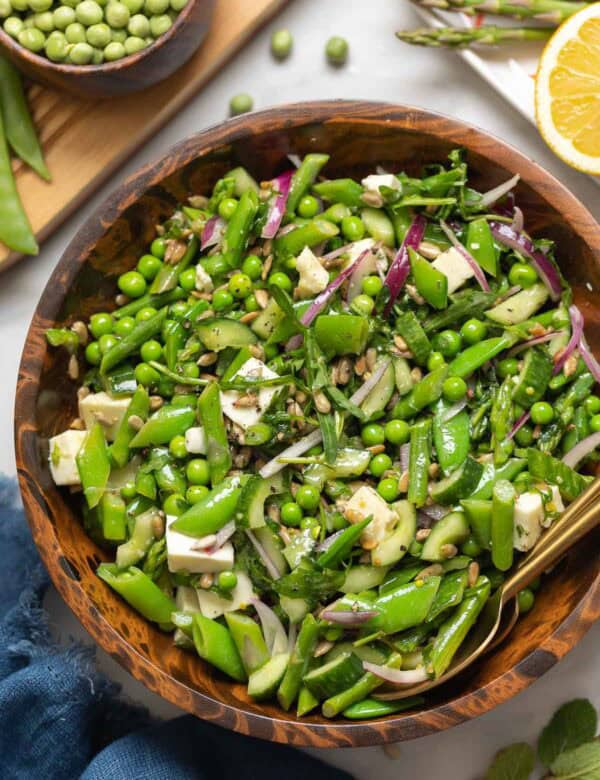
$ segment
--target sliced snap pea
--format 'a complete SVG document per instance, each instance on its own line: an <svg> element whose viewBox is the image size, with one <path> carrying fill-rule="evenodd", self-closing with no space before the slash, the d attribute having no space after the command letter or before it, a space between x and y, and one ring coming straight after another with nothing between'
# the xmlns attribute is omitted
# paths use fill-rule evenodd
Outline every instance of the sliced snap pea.
<svg viewBox="0 0 600 780"><path fill-rule="evenodd" d="M496 482L493 488L492 503L491 536L491 547L492 561L497 569L505 571L512 567L513 557L514 513L516 495L515 487L509 481L500 479Z"/></svg>
<svg viewBox="0 0 600 780"><path fill-rule="evenodd" d="M26 214L24 210L16 187L6 140L3 120L0 113L0 205L0 241L10 249L21 254L36 255L38 251L38 246Z"/></svg>

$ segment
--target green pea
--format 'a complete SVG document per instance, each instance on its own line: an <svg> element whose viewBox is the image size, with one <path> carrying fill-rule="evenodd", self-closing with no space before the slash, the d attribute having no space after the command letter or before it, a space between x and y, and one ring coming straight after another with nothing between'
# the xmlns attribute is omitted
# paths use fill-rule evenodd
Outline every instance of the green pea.
<svg viewBox="0 0 600 780"><path fill-rule="evenodd" d="M192 362L185 362L182 366L182 373L184 377L193 378L198 378L200 375L200 368L196 363Z"/></svg>
<svg viewBox="0 0 600 780"><path fill-rule="evenodd" d="M586 398L584 402L584 406L585 410L588 415L592 416L600 412L600 398L596 395L591 395Z"/></svg>
<svg viewBox="0 0 600 780"><path fill-rule="evenodd" d="M135 328L136 322L134 318L129 316L126 316L114 322L114 333L119 336L123 337L129 334Z"/></svg>
<svg viewBox="0 0 600 780"><path fill-rule="evenodd" d="M130 481L124 484L120 489L120 493L122 498L126 500L132 500L137 494L135 483L136 482Z"/></svg>
<svg viewBox="0 0 600 780"><path fill-rule="evenodd" d="M105 14L106 21L112 28L117 29L126 28L130 20L130 12L127 6L121 2L110 1L106 7Z"/></svg>
<svg viewBox="0 0 600 780"><path fill-rule="evenodd" d="M348 527L349 524L344 515L337 511L333 516L332 523L332 530L335 531L343 530L344 528Z"/></svg>
<svg viewBox="0 0 600 780"><path fill-rule="evenodd" d="M316 487L306 484L299 486L295 496L296 502L303 510L310 511L314 511L319 506L320 500L319 492Z"/></svg>
<svg viewBox="0 0 600 780"><path fill-rule="evenodd" d="M187 0L170 0L170 6L172 10L176 13L178 13L183 10L187 4Z"/></svg>
<svg viewBox="0 0 600 780"><path fill-rule="evenodd" d="M111 333L107 333L102 335L98 338L98 341L100 348L101 353L104 354L108 352L118 341L117 337Z"/></svg>
<svg viewBox="0 0 600 780"><path fill-rule="evenodd" d="M169 444L169 451L172 456L178 459L186 458L187 454L187 450L185 442L185 437L182 435L175 435L171 440Z"/></svg>
<svg viewBox="0 0 600 780"><path fill-rule="evenodd" d="M531 265L523 263L514 263L509 272L508 277L510 284L524 288L530 287L538 281L538 275L535 269Z"/></svg>
<svg viewBox="0 0 600 780"><path fill-rule="evenodd" d="M242 266L242 272L247 275L250 279L254 281L260 278L263 266L260 258L256 255L249 255L244 260Z"/></svg>
<svg viewBox="0 0 600 780"><path fill-rule="evenodd" d="M91 365L98 365L101 360L101 355L99 343L97 341L93 341L88 343L85 349L85 357L87 362Z"/></svg>
<svg viewBox="0 0 600 780"><path fill-rule="evenodd" d="M213 309L216 311L222 311L231 307L234 301L233 297L229 291L224 289L216 290L213 295L212 302Z"/></svg>
<svg viewBox="0 0 600 780"><path fill-rule="evenodd" d="M284 525L288 527L299 527L303 514L301 507L295 502L286 502L281 507L281 520Z"/></svg>
<svg viewBox="0 0 600 780"><path fill-rule="evenodd" d="M13 10L19 12L23 12L31 10L29 6L28 0L11 0L11 5Z"/></svg>
<svg viewBox="0 0 600 780"><path fill-rule="evenodd" d="M462 345L462 336L456 331L448 329L436 334L432 341L433 348L442 354L446 358L453 358L460 352Z"/></svg>
<svg viewBox="0 0 600 780"><path fill-rule="evenodd" d="M155 257L160 259L164 259L165 254L166 250L166 241L163 237L159 237L154 239L151 245L151 254ZM144 37L143 35L139 37Z"/></svg>
<svg viewBox="0 0 600 780"><path fill-rule="evenodd" d="M49 11L39 13L35 14L34 19L34 23L37 29L38 29L45 33L51 33L54 29L53 13Z"/></svg>
<svg viewBox="0 0 600 780"><path fill-rule="evenodd" d="M153 307L149 306L148 307L144 307L138 311L135 318L137 322L141 322L146 321L152 318L158 311Z"/></svg>
<svg viewBox="0 0 600 780"><path fill-rule="evenodd" d="M156 15L151 17L150 22L150 32L153 38L157 38L167 32L172 27L172 20L166 13L161 15Z"/></svg>
<svg viewBox="0 0 600 780"><path fill-rule="evenodd" d="M292 291L293 285L291 280L289 276L283 272L274 272L269 275L268 279L268 283L277 287L289 293Z"/></svg>
<svg viewBox="0 0 600 780"><path fill-rule="evenodd" d="M362 427L361 434L361 439L366 447L375 446L385 443L385 430L379 423L370 423Z"/></svg>
<svg viewBox="0 0 600 780"><path fill-rule="evenodd" d="M244 307L245 311L249 312L254 311L259 311L260 307L254 294L251 294L244 299Z"/></svg>
<svg viewBox="0 0 600 780"><path fill-rule="evenodd" d="M431 352L427 361L427 367L429 371L433 371L445 365L445 361L444 357L441 353L437 351Z"/></svg>
<svg viewBox="0 0 600 780"><path fill-rule="evenodd" d="M124 44L117 41L113 40L104 48L104 56L107 62L117 61L126 55ZM130 297L139 297L144 294L143 292L135 296L130 295ZM141 277L144 282L144 292L145 290L145 280ZM135 271L130 273L136 273Z"/></svg>
<svg viewBox="0 0 600 780"><path fill-rule="evenodd" d="M170 310L170 314L173 319L182 320L186 317L189 308L189 304L184 301L178 301L171 305Z"/></svg>
<svg viewBox="0 0 600 780"><path fill-rule="evenodd" d="M189 292L195 289L196 277L196 271L195 267L184 269L179 276L178 281L183 290Z"/></svg>
<svg viewBox="0 0 600 780"><path fill-rule="evenodd" d="M150 23L148 19L141 14L136 14L130 17L128 25L128 31L130 35L144 39L150 34ZM163 260L166 248L164 239L158 237L152 244L151 250L153 254ZM155 251L155 243L156 245L156 251Z"/></svg>
<svg viewBox="0 0 600 780"><path fill-rule="evenodd" d="M409 441L410 435L410 426L405 420L391 420L386 423L384 430L385 437L391 444L400 445Z"/></svg>
<svg viewBox="0 0 600 780"><path fill-rule="evenodd" d="M48 11L52 6L54 0L28 0L28 4L31 11L32 11L36 14Z"/></svg>
<svg viewBox="0 0 600 780"><path fill-rule="evenodd" d="M120 0L127 8L131 16L136 15L134 14L139 14L142 9L144 5L144 0Z"/></svg>
<svg viewBox="0 0 600 780"><path fill-rule="evenodd" d="M398 480L393 478L384 478L378 483L377 490L380 496L389 503L393 502L397 497L399 493L398 484Z"/></svg>
<svg viewBox="0 0 600 780"><path fill-rule="evenodd" d="M156 15L165 14L169 8L169 0L145 0L144 10L148 16L152 16Z"/></svg>
<svg viewBox="0 0 600 780"><path fill-rule="evenodd" d="M374 456L370 461L369 468L371 474L376 477L380 477L388 470L392 468L392 459L385 453L381 453Z"/></svg>
<svg viewBox="0 0 600 780"><path fill-rule="evenodd" d="M284 60L289 56L293 48L293 38L289 30L285 29L279 29L281 30L274 31L271 37L270 47L272 55L279 60Z"/></svg>
<svg viewBox="0 0 600 780"><path fill-rule="evenodd" d="M35 28L35 22L34 17L33 15L26 18L25 19L23 25L24 23L24 29L30 29Z"/></svg>
<svg viewBox="0 0 600 780"><path fill-rule="evenodd" d="M319 202L313 195L305 195L300 200L297 207L297 212L301 218L311 219L319 212Z"/></svg>
<svg viewBox="0 0 600 780"><path fill-rule="evenodd" d="M506 358L499 361L497 365L497 373L500 378L505 378L511 376L516 376L519 372L518 362L516 358Z"/></svg>
<svg viewBox="0 0 600 780"><path fill-rule="evenodd" d="M381 290L383 286L382 280L377 276L372 275L364 277L361 283L361 288L363 293L373 298L375 298Z"/></svg>
<svg viewBox="0 0 600 780"><path fill-rule="evenodd" d="M467 345L472 345L481 341L487 336L487 326L483 321L476 319L470 319L461 326L460 334Z"/></svg>
<svg viewBox="0 0 600 780"><path fill-rule="evenodd" d="M590 418L590 429L592 432L596 432L600 431L600 414L597 414Z"/></svg>
<svg viewBox="0 0 600 780"><path fill-rule="evenodd" d="M300 525L301 530L317 531L317 534L312 534L315 539L320 531L320 524L316 517L306 516L302 518Z"/></svg>
<svg viewBox="0 0 600 780"><path fill-rule="evenodd" d="M531 413L531 420L536 424L545 425L550 423L554 418L554 411L551 403L540 401L533 404L530 411Z"/></svg>
<svg viewBox="0 0 600 780"><path fill-rule="evenodd" d="M224 198L219 204L218 208L218 212L221 217L227 221L229 221L235 212L237 208L238 204L238 200L234 198Z"/></svg>
<svg viewBox="0 0 600 780"><path fill-rule="evenodd" d="M221 571L218 576L218 586L223 590L229 591L234 589L236 587L238 580L237 575L232 571Z"/></svg>
<svg viewBox="0 0 600 780"><path fill-rule="evenodd" d="M347 41L343 38L339 36L333 36L326 42L325 52L327 59L331 65L341 66L347 61L349 49Z"/></svg>
<svg viewBox="0 0 600 780"><path fill-rule="evenodd" d="M53 11L53 19L55 28L59 30L65 30L71 24L76 21L76 15L74 9L63 4Z"/></svg>
<svg viewBox="0 0 600 780"><path fill-rule="evenodd" d="M12 6L10 0L0 0L0 18L4 19L10 16L12 12Z"/></svg>
<svg viewBox="0 0 600 780"><path fill-rule="evenodd" d="M68 25L65 30L65 36L68 43L74 45L86 42L86 31L84 26L78 22L75 22Z"/></svg>
<svg viewBox="0 0 600 780"><path fill-rule="evenodd" d="M160 379L160 375L156 370L146 363L141 362L137 365L134 370L136 381L146 387L156 384Z"/></svg>
<svg viewBox="0 0 600 780"><path fill-rule="evenodd" d="M147 286L146 281L141 273L134 271L130 271L121 275L118 280L118 287L124 294L131 298L139 298L146 292ZM109 59L107 51L113 44L111 43L106 47L105 52L107 59Z"/></svg>
<svg viewBox="0 0 600 780"><path fill-rule="evenodd" d="M517 597L519 612L521 614L525 614L529 612L532 608L534 606L535 598L534 592L529 588L525 588L520 591Z"/></svg>
<svg viewBox="0 0 600 780"><path fill-rule="evenodd" d="M461 553L466 556L474 558L480 555L482 551L481 547L473 535L470 535L462 545L461 548Z"/></svg>
<svg viewBox="0 0 600 780"><path fill-rule="evenodd" d="M364 316L370 315L374 308L375 302L373 298L365 294L359 294L351 301L350 308L357 314Z"/></svg>
<svg viewBox="0 0 600 780"><path fill-rule="evenodd" d="M524 447L529 446L534 440L533 434L533 430L531 426L524 424L526 425L521 426L514 436L516 443Z"/></svg>
<svg viewBox="0 0 600 780"><path fill-rule="evenodd" d="M12 38L17 39L20 33L23 29L23 21L18 17L14 16L10 16L4 20L3 27L4 31Z"/></svg>
<svg viewBox="0 0 600 780"><path fill-rule="evenodd" d="M191 505L198 503L204 499L209 493L209 488L204 485L192 485L187 489L185 498L187 502Z"/></svg>
<svg viewBox="0 0 600 780"><path fill-rule="evenodd" d="M230 116L236 116L252 111L253 107L253 99L248 93L240 93L231 97L229 104Z"/></svg>
<svg viewBox="0 0 600 780"><path fill-rule="evenodd" d="M90 63L93 58L93 48L87 42L75 43L69 53L69 57L72 63L76 65L85 65Z"/></svg>
<svg viewBox="0 0 600 780"><path fill-rule="evenodd" d="M70 47L64 35L57 36L53 33L46 43L45 51L48 58L53 62L63 62L67 57Z"/></svg>
<svg viewBox="0 0 600 780"><path fill-rule="evenodd" d="M36 53L40 52L44 48L46 40L44 33L36 28L32 28L28 29L23 29L18 35L18 41L20 45L32 52Z"/></svg>
<svg viewBox="0 0 600 780"><path fill-rule="evenodd" d="M100 23L103 19L103 11L101 6L94 0L83 0L77 5L75 10L77 21L88 27L92 25Z"/></svg>
<svg viewBox="0 0 600 780"><path fill-rule="evenodd" d="M98 23L87 28L86 35L87 42L92 46L102 48L103 48L109 44L111 40L111 30L107 23Z"/></svg>
<svg viewBox="0 0 600 780"><path fill-rule="evenodd" d="M186 469L186 476L191 485L208 485L210 480L210 471L208 462L202 458L194 458L188 462Z"/></svg>
<svg viewBox="0 0 600 780"><path fill-rule="evenodd" d="M467 385L463 378L457 377L449 377L443 382L442 389L442 393L445 400L452 403L459 401L466 395L467 389Z"/></svg>
<svg viewBox="0 0 600 780"><path fill-rule="evenodd" d="M183 496L174 493L167 496L162 505L162 508L166 515L177 517L185 512L188 507L188 505Z"/></svg>
<svg viewBox="0 0 600 780"><path fill-rule="evenodd" d="M360 240L364 237L365 232L365 228L364 224L360 218L355 216L350 216L342 218L341 225L342 233L347 240L352 242Z"/></svg>
<svg viewBox="0 0 600 780"><path fill-rule="evenodd" d="M153 254L145 254L138 260L137 267L138 272L141 273L146 281L152 281L156 276L163 264L160 259Z"/></svg>
<svg viewBox="0 0 600 780"><path fill-rule="evenodd" d="M162 355L163 349L161 344L156 340L152 339L141 345L140 353L142 360L146 362L159 361Z"/></svg>
<svg viewBox="0 0 600 780"><path fill-rule="evenodd" d="M253 286L252 281L249 276L243 273L236 273L231 278L228 285L229 292L237 299L243 299L252 293Z"/></svg>
<svg viewBox="0 0 600 780"><path fill-rule="evenodd" d="M114 328L113 318L111 314L106 312L99 312L90 316L89 328L93 336L97 339L102 335L112 333Z"/></svg>

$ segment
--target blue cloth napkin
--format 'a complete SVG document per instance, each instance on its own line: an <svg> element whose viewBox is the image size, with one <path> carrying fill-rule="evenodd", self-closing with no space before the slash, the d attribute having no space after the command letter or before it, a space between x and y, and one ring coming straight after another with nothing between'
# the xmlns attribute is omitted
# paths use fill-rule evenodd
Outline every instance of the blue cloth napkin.
<svg viewBox="0 0 600 780"><path fill-rule="evenodd" d="M118 688L94 669L93 649L76 644L60 648L52 642L41 601L50 581L37 553L25 522L15 481L0 476L0 772L2 780L186 780L193 778L201 780L282 780L343 780L349 776L299 751L239 735L187 716L164 722L153 721L146 712L117 698Z"/></svg>

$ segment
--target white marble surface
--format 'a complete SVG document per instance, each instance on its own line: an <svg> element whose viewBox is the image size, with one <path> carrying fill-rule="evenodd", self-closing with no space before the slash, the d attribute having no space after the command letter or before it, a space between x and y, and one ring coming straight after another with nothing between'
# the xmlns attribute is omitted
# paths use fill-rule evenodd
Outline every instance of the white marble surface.
<svg viewBox="0 0 600 780"><path fill-rule="evenodd" d="M54 264L87 215L127 173L163 154L176 140L225 118L229 96L245 90L254 96L256 108L293 101L321 98L363 98L417 105L454 115L501 136L551 171L581 198L596 217L600 219L600 204L596 187L585 177L568 169L547 149L530 125L476 77L453 52L413 49L397 42L393 34L399 27L419 24L407 0L296 0L226 67L197 98L124 167L102 191L75 215L44 246L39 257L26 261L2 275L0 287L0 349L3 384L0 406L0 472L13 473L12 426L14 387L22 345L33 310ZM600 673L597 662L600 630L597 626L564 661L521 695L487 715L446 732L401 745L398 760L392 761L378 748L319 752L322 758L345 768L358 778L424 777L466 780L481 777L494 751L512 740L533 740L557 704L575 696L590 696L600 706ZM123 683L127 693L165 716L176 714L176 710L134 682L106 655L99 652L99 661L106 672ZM284 24L295 35L295 50L290 60L282 64L273 63L268 52L269 31ZM342 34L350 41L351 57L347 67L335 71L324 64L323 44L331 34ZM50 594L48 604L57 635L86 636L55 594Z"/></svg>

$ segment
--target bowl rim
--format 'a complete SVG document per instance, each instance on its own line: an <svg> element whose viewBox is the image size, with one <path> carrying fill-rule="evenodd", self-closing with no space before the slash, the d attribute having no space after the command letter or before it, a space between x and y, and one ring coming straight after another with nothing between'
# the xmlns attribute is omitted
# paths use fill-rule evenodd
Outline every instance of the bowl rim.
<svg viewBox="0 0 600 780"><path fill-rule="evenodd" d="M18 61L24 60L34 68L70 77L79 77L83 75L117 75L122 72L124 68L132 67L140 63L170 41L188 21L196 6L206 0L188 0L184 8L180 11L171 27L151 44L140 51L112 62L105 62L99 65L73 65L56 63L45 57L28 50L17 42L0 27L0 51L4 47Z"/></svg>
<svg viewBox="0 0 600 780"><path fill-rule="evenodd" d="M92 638L149 689L181 708L210 721L259 738L301 746L324 747L359 747L412 739L432 734L483 714L529 686L574 647L600 616L600 570L574 609L543 643L484 687L471 691L424 711L403 713L372 721L317 723L262 715L213 698L181 682L132 647L97 610L78 581L59 576L60 546L44 511L43 490L28 477L30 457L21 434L35 434L35 398L42 367L39 355L25 365L27 344L45 342L43 331L49 326L42 313L42 303L50 303L53 317L64 297L61 289L70 285L95 244L125 210L150 188L193 160L249 135L317 123L353 120L371 123L393 123L400 131L422 129L447 141L462 145L489 160L507 165L504 156L510 157L510 169L518 169L524 182L543 200L568 217L569 224L594 253L600 266L600 228L588 210L557 179L514 147L486 131L450 117L420 108L384 102L339 100L291 103L221 122L182 140L158 159L138 169L108 195L80 227L60 259L41 296L28 331L19 371L15 408L15 445L20 487L27 519L36 545L58 591ZM49 531L53 537L50 544L41 537ZM118 651L125 644L129 652ZM146 674L135 674L141 668Z"/></svg>

